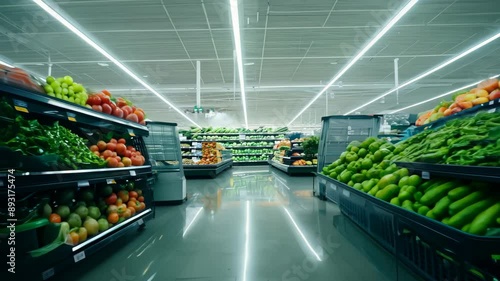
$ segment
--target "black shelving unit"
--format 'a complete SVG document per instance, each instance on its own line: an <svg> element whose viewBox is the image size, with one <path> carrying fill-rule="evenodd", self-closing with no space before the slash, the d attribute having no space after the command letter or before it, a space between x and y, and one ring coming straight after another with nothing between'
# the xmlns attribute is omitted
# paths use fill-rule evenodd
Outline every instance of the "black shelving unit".
<svg viewBox="0 0 500 281"><path fill-rule="evenodd" d="M478 166L463 166L457 165L435 164L428 163L408 162L396 162L396 165L407 168L417 174L420 174L423 179L430 179L434 177L443 177L476 180L493 182L498 183L500 182L500 167Z"/></svg>
<svg viewBox="0 0 500 281"><path fill-rule="evenodd" d="M185 177L209 177L214 178L221 173L226 170L232 167L233 165L233 160L229 159L227 159L217 164L211 165L183 165Z"/></svg>
<svg viewBox="0 0 500 281"><path fill-rule="evenodd" d="M0 197L4 199L12 190L9 186L9 176L15 175L15 193L18 198L23 198L33 196L46 196L50 198L64 189L76 191L83 188L88 188L97 191L101 185L133 182L142 189L146 204L146 208L121 222L114 225L107 230L90 237L74 246L63 244L39 257L33 257L29 251L42 247L46 244L38 240L40 236L34 235L35 238L29 241L22 241L19 235L16 245L36 243L33 249L22 251L20 246L16 254L16 275L14 279L27 280L44 280L63 270L63 268L78 262L101 250L105 246L128 232L145 226L145 222L154 216L154 197L147 180L152 173L152 168L149 164L149 159L143 138L149 135L148 127L122 119L40 93L18 88L10 85L0 84L0 96L6 99L23 117L51 122L59 121L60 125L76 131L82 129L97 132L113 132L123 136L127 135L136 149L142 152L147 164L143 166L135 166L119 168L111 168L43 171L32 172L18 170L14 172L0 172ZM60 227L50 223L47 227ZM3 246L8 244L1 242L3 252ZM20 220L16 226L22 225Z"/></svg>
<svg viewBox="0 0 500 281"><path fill-rule="evenodd" d="M273 160L268 160L268 164L269 164L273 167L278 169L286 173L291 176L296 175L307 175L314 176L313 172L317 171L317 166L315 165L300 166L286 165Z"/></svg>

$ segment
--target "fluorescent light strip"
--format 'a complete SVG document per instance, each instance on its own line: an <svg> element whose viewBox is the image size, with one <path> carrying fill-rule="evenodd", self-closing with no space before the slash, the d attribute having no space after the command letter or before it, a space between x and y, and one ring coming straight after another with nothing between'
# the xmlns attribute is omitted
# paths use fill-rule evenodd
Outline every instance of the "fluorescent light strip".
<svg viewBox="0 0 500 281"><path fill-rule="evenodd" d="M480 81L475 82L453 90L435 97L419 102L397 110L390 112L390 114L392 114L411 108L428 102L447 96L455 93L462 90L475 86L484 80L480 80ZM490 77L490 79L500 77L500 74Z"/></svg>
<svg viewBox="0 0 500 281"><path fill-rule="evenodd" d="M195 215L194 217L188 225L184 232L183 233L182 237L184 237L198 216L203 209L203 207L200 207L198 211Z"/></svg>
<svg viewBox="0 0 500 281"><path fill-rule="evenodd" d="M321 259L319 256L314 250L302 232L291 215L287 209L288 208L283 207L288 216L298 232L303 240L306 244L307 246L313 254L314 255L315 255L318 261L321 261Z"/></svg>
<svg viewBox="0 0 500 281"><path fill-rule="evenodd" d="M100 53L111 61L131 77L138 82L172 108L189 121L199 128L202 127L195 122L186 115L179 109L165 98L148 84L136 75L124 65L101 47L63 17L48 5L41 0L32 0L48 13L62 24L95 49Z"/></svg>
<svg viewBox="0 0 500 281"><path fill-rule="evenodd" d="M347 65L343 67L341 71L335 75L331 81L301 110L288 124L287 126L289 126L301 115L330 87L344 74L370 49L375 43L379 40L400 20L419 0L411 0L403 9L399 11L397 15L368 43Z"/></svg>
<svg viewBox="0 0 500 281"><path fill-rule="evenodd" d="M246 98L244 81L243 64L242 55L241 40L239 22L238 8L238 4L237 0L230 0L231 12L233 31L234 40L236 55L238 71L242 101L243 110L244 114L245 126L248 130L248 120L247 113Z"/></svg>
<svg viewBox="0 0 500 281"><path fill-rule="evenodd" d="M245 241L244 260L243 280L244 281L248 280L247 279L248 258L249 254L248 252L249 250L249 245L250 225L250 203L247 199L246 204L246 216L245 235Z"/></svg>
<svg viewBox="0 0 500 281"><path fill-rule="evenodd" d="M0 59L0 64L3 65L4 65L11 68L15 68L16 67L12 65L7 63L8 62L1 61Z"/></svg>
<svg viewBox="0 0 500 281"><path fill-rule="evenodd" d="M348 115L386 96L394 92L415 82L441 69L458 60L469 54L499 38L500 38L500 32L495 35L491 37L477 45L456 56L449 60L433 68L402 84L395 88L364 104L344 114L344 115Z"/></svg>

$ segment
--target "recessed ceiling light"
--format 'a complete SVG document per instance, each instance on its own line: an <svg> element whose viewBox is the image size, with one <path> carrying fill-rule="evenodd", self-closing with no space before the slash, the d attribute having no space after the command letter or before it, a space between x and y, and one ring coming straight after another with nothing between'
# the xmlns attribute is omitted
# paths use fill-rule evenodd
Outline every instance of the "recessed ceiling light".
<svg viewBox="0 0 500 281"><path fill-rule="evenodd" d="M337 62L330 62L331 65L337 65L339 63Z"/></svg>
<svg viewBox="0 0 500 281"><path fill-rule="evenodd" d="M147 78L149 76L147 75L143 75L144 78Z"/></svg>
<svg viewBox="0 0 500 281"><path fill-rule="evenodd" d="M254 65L254 62L248 62L250 63L246 63L243 65L248 66Z"/></svg>
<svg viewBox="0 0 500 281"><path fill-rule="evenodd" d="M99 63L97 64L104 67L109 66L109 64L105 63Z"/></svg>
<svg viewBox="0 0 500 281"><path fill-rule="evenodd" d="M39 66L43 66L45 64L40 63L36 63L33 65Z"/></svg>

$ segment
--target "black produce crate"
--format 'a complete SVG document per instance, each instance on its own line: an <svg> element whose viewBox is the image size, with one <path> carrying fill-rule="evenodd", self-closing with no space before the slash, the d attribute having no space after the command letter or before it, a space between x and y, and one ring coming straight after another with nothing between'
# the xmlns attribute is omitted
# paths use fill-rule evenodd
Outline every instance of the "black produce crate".
<svg viewBox="0 0 500 281"><path fill-rule="evenodd" d="M333 202L338 204L338 199L339 197L338 193L339 191L332 179L320 173L316 173L318 179L319 189L319 195L320 199L324 200L327 199ZM335 186L335 190L332 185L333 183Z"/></svg>
<svg viewBox="0 0 500 281"><path fill-rule="evenodd" d="M339 198L340 188L334 183L330 181L328 181L325 186L325 197L329 200L335 203L339 204Z"/></svg>
<svg viewBox="0 0 500 281"><path fill-rule="evenodd" d="M396 255L398 259L427 280L487 280L491 281L496 279L500 280L500 264L492 259L492 255L500 255L500 237L491 237L472 235L461 231L434 220L391 204L348 186L333 179L328 179L335 184L340 195L339 205L342 212L377 241L382 246Z"/></svg>

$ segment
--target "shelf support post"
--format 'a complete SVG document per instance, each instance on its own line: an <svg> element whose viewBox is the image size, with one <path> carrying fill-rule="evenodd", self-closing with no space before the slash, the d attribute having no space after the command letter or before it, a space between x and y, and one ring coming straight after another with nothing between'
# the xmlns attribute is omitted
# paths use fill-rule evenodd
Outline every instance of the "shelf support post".
<svg viewBox="0 0 500 281"><path fill-rule="evenodd" d="M201 108L201 65L199 60L197 60L196 63L196 104L197 108Z"/></svg>
<svg viewBox="0 0 500 281"><path fill-rule="evenodd" d="M395 86L397 90L396 91L397 104L399 104L399 88L398 90L399 82L399 75L398 71L399 67L398 64L399 58L395 58L394 61L394 68L395 82Z"/></svg>

